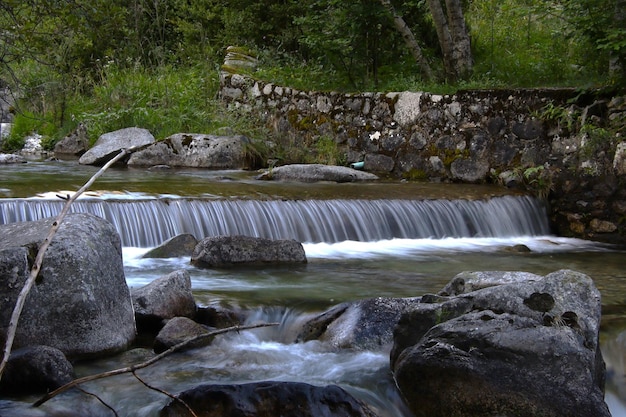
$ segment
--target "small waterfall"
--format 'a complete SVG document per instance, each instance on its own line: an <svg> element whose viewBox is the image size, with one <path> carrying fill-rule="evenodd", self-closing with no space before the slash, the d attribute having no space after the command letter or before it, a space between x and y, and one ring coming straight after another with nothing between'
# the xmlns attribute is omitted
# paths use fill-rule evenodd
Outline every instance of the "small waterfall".
<svg viewBox="0 0 626 417"><path fill-rule="evenodd" d="M123 247L153 247L178 234L189 233L200 239L209 236L238 234L275 239L293 239L303 242L373 241L400 238L409 239L459 237L505 237L545 235L550 233L545 209L539 201L529 196L506 196L483 200L305 200L287 201L179 199L165 198L136 200L80 199L71 205L71 212L88 212L109 220L120 233ZM0 224L36 220L57 215L65 204L63 200L7 199L0 201Z"/></svg>

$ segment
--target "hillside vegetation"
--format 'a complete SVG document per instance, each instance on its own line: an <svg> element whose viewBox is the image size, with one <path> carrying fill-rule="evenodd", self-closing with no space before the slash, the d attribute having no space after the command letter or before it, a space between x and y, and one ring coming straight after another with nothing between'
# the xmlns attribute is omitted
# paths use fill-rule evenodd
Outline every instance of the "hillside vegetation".
<svg viewBox="0 0 626 417"><path fill-rule="evenodd" d="M149 129L159 140L177 131L215 133L225 126L256 139L266 139L272 134L254 121L254 115L226 111L217 99L219 72L228 45L240 45L260 60L252 76L304 90L367 91L429 91L449 94L460 88L531 88L536 87L623 88L626 47L626 30L624 26L625 0L539 0L478 0L462 2L471 41L473 73L451 84L444 78L438 39L426 0L391 1L391 5L412 31L436 77L426 82L382 1L366 0L347 2L336 0L187 1L181 0L73 0L65 2L50 0L4 1L0 1L0 46L0 80L15 93L13 134L2 142L3 151L19 150L27 133L41 133L48 148L83 122L93 142L103 133L132 125Z"/></svg>

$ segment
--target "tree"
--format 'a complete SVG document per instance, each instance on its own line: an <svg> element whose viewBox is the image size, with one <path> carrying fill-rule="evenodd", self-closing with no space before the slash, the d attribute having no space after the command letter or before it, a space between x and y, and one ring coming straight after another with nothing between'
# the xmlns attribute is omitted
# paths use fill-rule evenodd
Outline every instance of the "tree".
<svg viewBox="0 0 626 417"><path fill-rule="evenodd" d="M460 80L466 79L471 76L473 68L473 60L469 35L465 22L462 7L460 0L428 0L429 7L437 33L442 54L445 77L448 82L455 83Z"/></svg>
<svg viewBox="0 0 626 417"><path fill-rule="evenodd" d="M406 44L406 45L420 68L423 78L427 81L431 81L433 78L433 74L429 64L424 56L421 48L412 31L400 14L397 13L390 0L379 0L383 6L393 18L395 27L400 33Z"/></svg>

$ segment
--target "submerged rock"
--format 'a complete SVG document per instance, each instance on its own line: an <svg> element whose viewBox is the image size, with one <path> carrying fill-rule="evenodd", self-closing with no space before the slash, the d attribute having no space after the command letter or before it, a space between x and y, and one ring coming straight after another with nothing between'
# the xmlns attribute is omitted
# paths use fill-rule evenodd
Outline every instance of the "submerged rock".
<svg viewBox="0 0 626 417"><path fill-rule="evenodd" d="M241 265L276 264L294 264L307 262L305 251L301 243L294 240L274 240L245 236L218 236L205 238L197 244L191 258L191 263L195 266L205 268Z"/></svg>
<svg viewBox="0 0 626 417"><path fill-rule="evenodd" d="M184 392L177 396L194 410L201 417L241 417L245 416L264 417L274 417L278 416L293 417L376 417L377 414L360 401L356 399L340 387L333 385L319 387L303 383L269 381L235 385L202 385ZM160 417L180 417L189 415L188 410L178 401L174 400L160 411Z"/></svg>
<svg viewBox="0 0 626 417"><path fill-rule="evenodd" d="M471 291L447 291L461 294L455 297L437 299L402 315L394 334L394 347L391 353L391 366L396 381L415 417L509 415L538 416L606 417L610 415L604 400L605 367L599 346L599 330L601 310L600 294L587 275L563 269L539 279L518 280ZM490 281L502 280L502 276L495 276Z"/></svg>
<svg viewBox="0 0 626 417"><path fill-rule="evenodd" d="M292 164L273 168L258 176L257 179L264 180L294 181L307 182L328 181L340 183L366 181L374 181L378 179L376 175L347 167L318 164Z"/></svg>
<svg viewBox="0 0 626 417"><path fill-rule="evenodd" d="M199 241L191 234L182 234L173 237L157 247L152 249L143 255L143 258L160 258L183 257L191 256L195 247Z"/></svg>
<svg viewBox="0 0 626 417"><path fill-rule="evenodd" d="M379 297L340 304L306 322L297 337L297 341L304 342L311 340L318 340L326 342L337 348L366 349L376 350L390 346L393 342L393 330L403 312L413 307L415 300L410 298L387 298Z"/></svg>
<svg viewBox="0 0 626 417"><path fill-rule="evenodd" d="M190 339L210 333L209 329L202 325L190 319L183 317L175 317L167 322L157 335L154 342L154 349L155 353L160 353L178 344ZM205 346L211 343L213 338L207 336L207 338L199 340L190 344L189 348Z"/></svg>

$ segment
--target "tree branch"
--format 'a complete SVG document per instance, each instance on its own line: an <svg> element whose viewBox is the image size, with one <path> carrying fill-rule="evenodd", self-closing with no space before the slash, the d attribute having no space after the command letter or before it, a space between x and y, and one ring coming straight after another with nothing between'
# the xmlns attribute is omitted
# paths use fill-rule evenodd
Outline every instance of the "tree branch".
<svg viewBox="0 0 626 417"><path fill-rule="evenodd" d="M51 229L39 248L35 261L28 278L19 294L9 322L3 354L2 360L0 363L0 380L9 359L19 320L22 311L27 297L39 274L45 253L51 243L54 236L58 230L62 221L69 211L71 204L94 183L96 179L100 176L113 164L132 151L131 149L122 149L119 154L109 161L80 188L75 194L68 198L66 203L61 211L52 224Z"/></svg>
<svg viewBox="0 0 626 417"><path fill-rule="evenodd" d="M188 339L178 344L142 363L97 374L86 376L75 380L66 384L47 394L32 405L38 407L59 394L77 385L95 380L126 373L131 373L149 366L171 354L184 349L193 343L232 331L238 331L264 327L276 326L280 323L262 323L258 324L245 326L235 326L217 330Z"/></svg>

